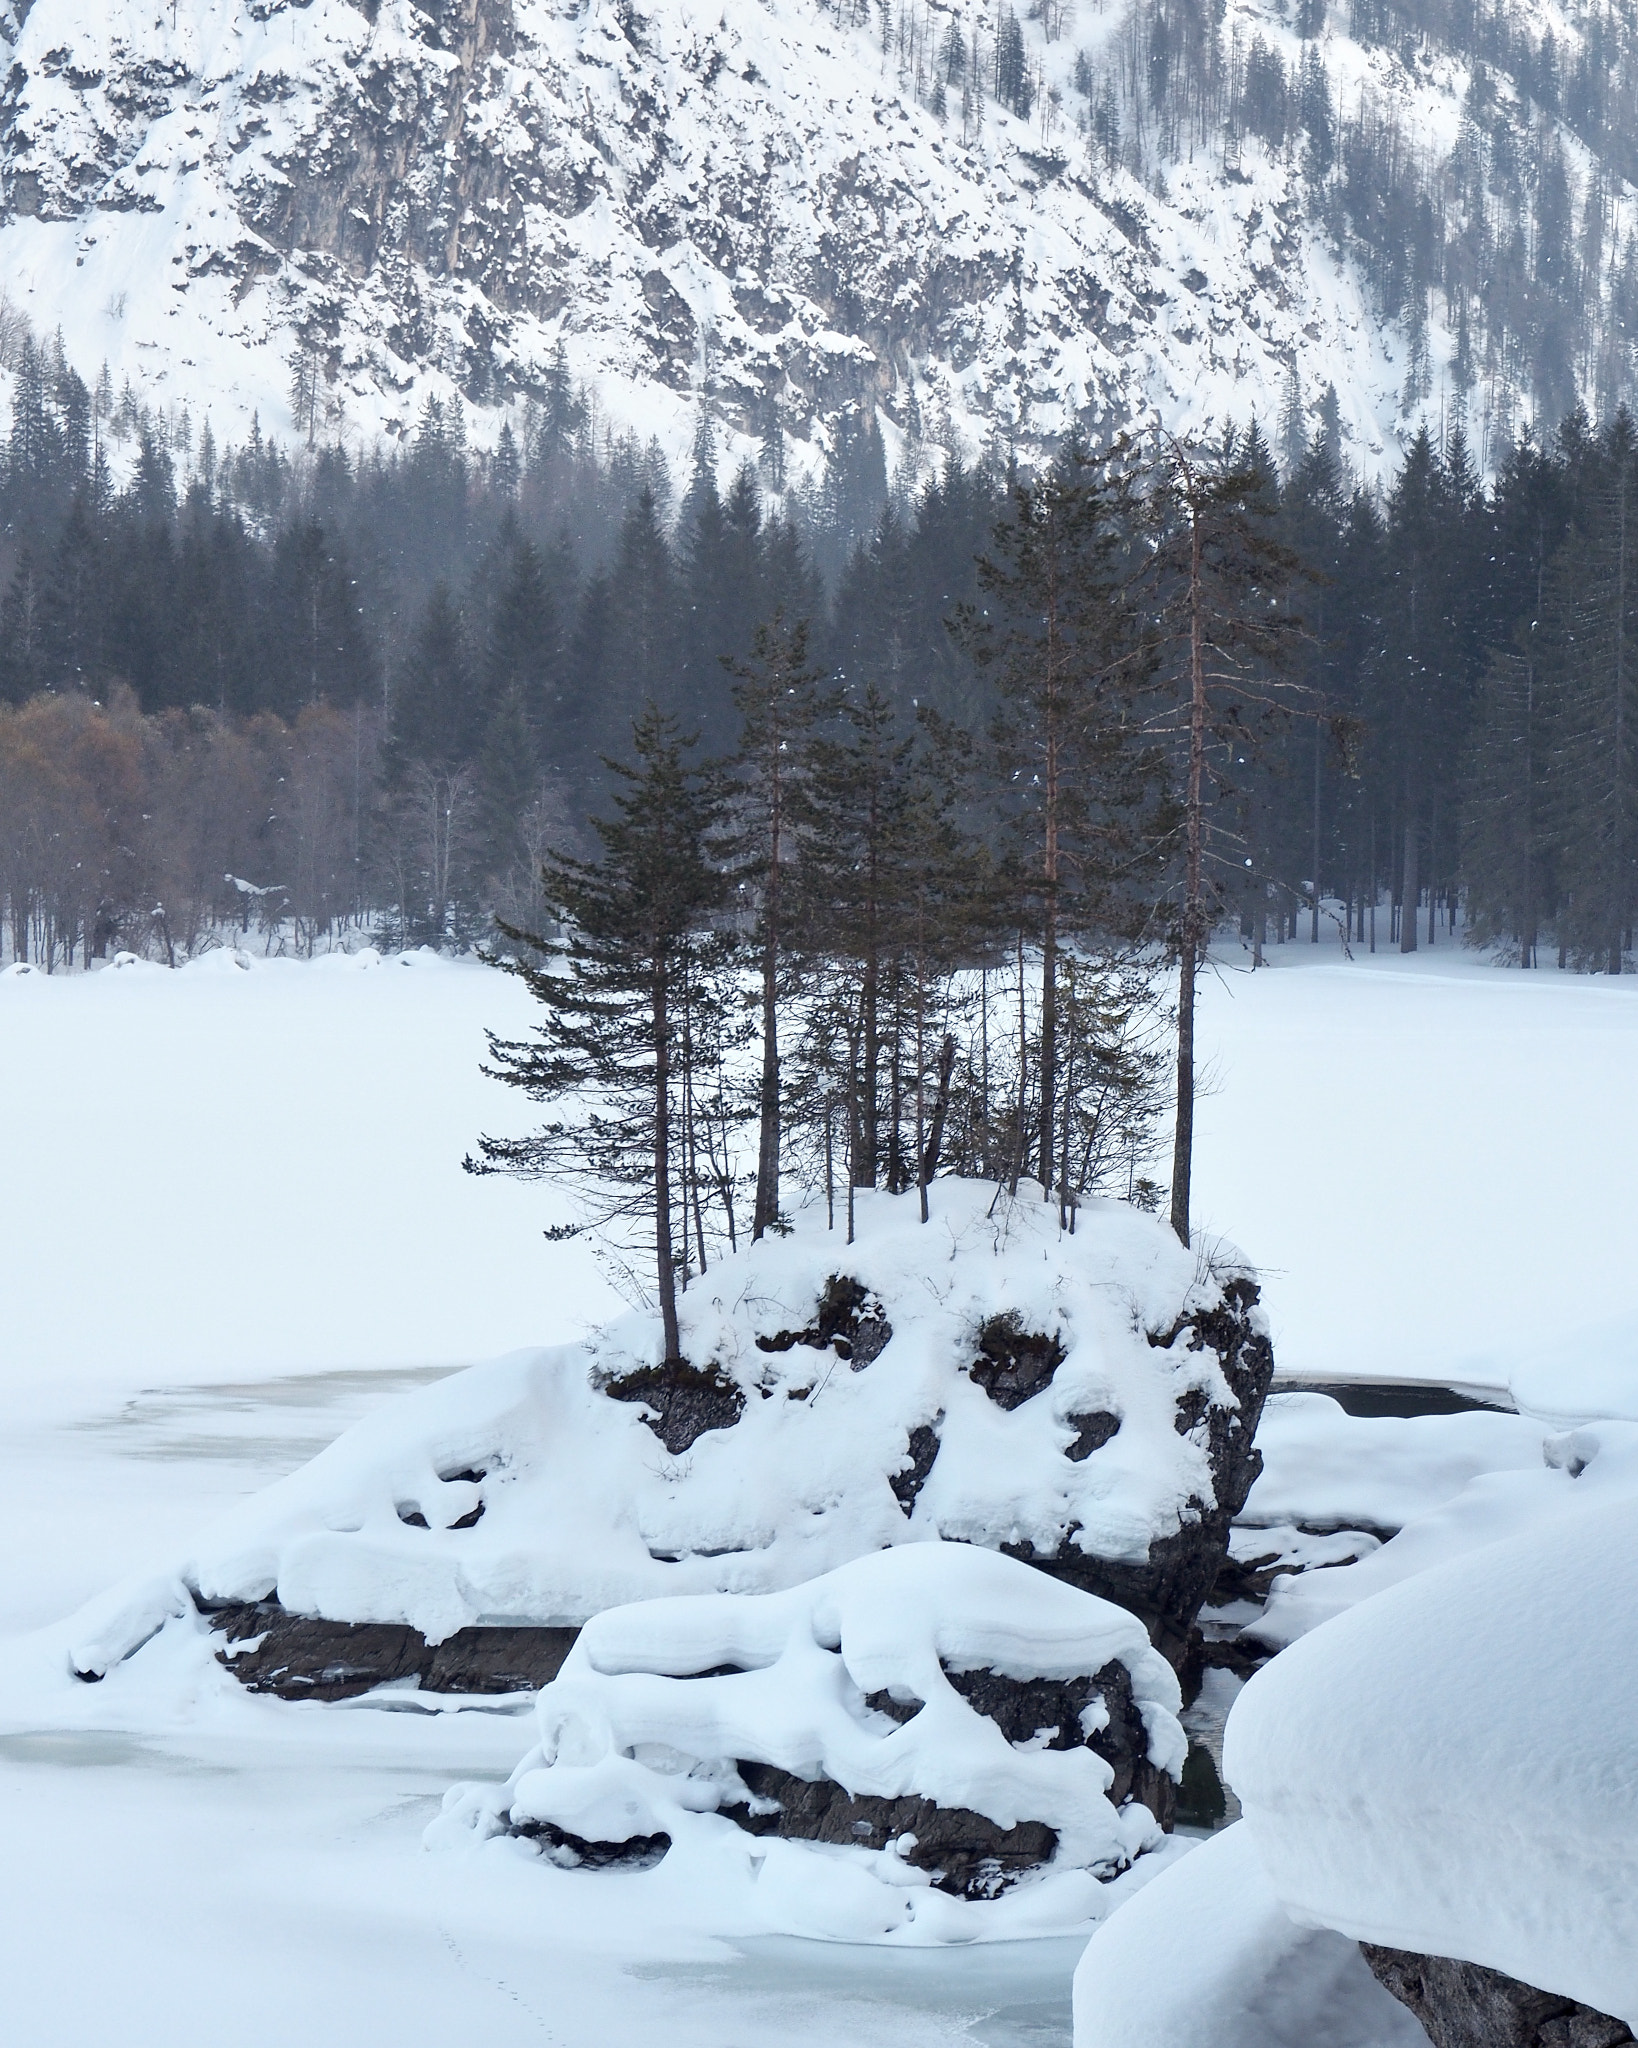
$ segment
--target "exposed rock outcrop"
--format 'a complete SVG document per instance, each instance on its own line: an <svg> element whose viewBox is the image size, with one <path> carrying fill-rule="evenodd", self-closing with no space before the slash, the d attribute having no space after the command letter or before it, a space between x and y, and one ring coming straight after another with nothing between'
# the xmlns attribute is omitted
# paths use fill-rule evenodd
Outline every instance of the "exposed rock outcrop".
<svg viewBox="0 0 1638 2048"><path fill-rule="evenodd" d="M650 1411L643 1417L668 1451L679 1456L709 1431L731 1428L744 1412L745 1393L730 1377L714 1370L697 1368L680 1360L642 1369L606 1381L601 1388L613 1400L643 1404Z"/></svg>
<svg viewBox="0 0 1638 2048"><path fill-rule="evenodd" d="M427 1692L490 1695L537 1690L556 1676L577 1635L577 1629L542 1627L469 1627L433 1646L419 1630L396 1624L338 1622L291 1613L272 1600L212 1610L211 1623L226 1639L218 1657L246 1688L288 1700L314 1699L332 1701L357 1697L387 1683L414 1678Z"/></svg>
<svg viewBox="0 0 1638 2048"><path fill-rule="evenodd" d="M1572 2000L1540 1990L1486 1967L1458 1960L1425 1956L1362 1943L1360 1949L1377 1980L1414 2013L1436 2048L1624 2048L1636 2038L1625 2023Z"/></svg>
<svg viewBox="0 0 1638 2048"><path fill-rule="evenodd" d="M758 1348L771 1353L787 1351L800 1344L816 1349L831 1349L836 1357L850 1363L854 1370L861 1370L881 1354L894 1333L880 1301L862 1282L844 1274L834 1274L827 1280L811 1324L798 1331L786 1330L756 1338Z"/></svg>
<svg viewBox="0 0 1638 2048"><path fill-rule="evenodd" d="M1167 1332L1149 1337L1156 1349L1213 1353L1232 1396L1231 1403L1215 1402L1202 1388L1188 1388L1177 1400L1174 1427L1181 1436L1202 1431L1212 1474L1212 1495L1192 1498L1175 1531L1153 1541L1142 1563L1093 1556L1076 1543L1074 1530L1051 1552L1028 1542L1004 1545L1006 1552L1126 1608L1143 1619L1157 1647L1180 1672L1189 1659L1191 1636L1203 1605L1213 1591L1228 1559L1230 1525L1243 1507L1262 1464L1252 1439L1273 1374L1272 1346L1255 1313L1261 1291L1249 1277L1237 1276L1225 1283L1220 1306L1183 1316ZM1102 1416L1071 1415L1081 1432L1065 1454L1084 1457L1115 1434ZM1044 1358L1038 1339L1034 1351L1018 1355Z"/></svg>

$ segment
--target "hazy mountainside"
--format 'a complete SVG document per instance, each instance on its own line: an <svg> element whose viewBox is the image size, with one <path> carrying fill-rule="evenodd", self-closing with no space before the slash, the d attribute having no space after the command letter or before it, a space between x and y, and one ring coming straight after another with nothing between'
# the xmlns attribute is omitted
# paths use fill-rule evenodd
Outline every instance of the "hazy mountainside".
<svg viewBox="0 0 1638 2048"><path fill-rule="evenodd" d="M606 417L685 452L703 400L721 423L726 461L757 453L770 486L804 476L874 406L889 444L1032 451L1080 418L1093 432L1138 419L1183 429L1256 412L1292 442L1334 418L1344 453L1372 472L1417 419L1466 398L1482 456L1528 416L1618 397L1630 381L1635 119L1628 116L1634 7L1392 9L1356 0L1351 18L1317 0L1036 1L1027 20L988 0L759 0L308 0L0 0L11 60L0 111L0 277L37 333L55 329L88 382L103 359L148 398L209 409L236 438L253 412L284 432L404 432L429 391L490 409L567 376L594 392Z"/></svg>

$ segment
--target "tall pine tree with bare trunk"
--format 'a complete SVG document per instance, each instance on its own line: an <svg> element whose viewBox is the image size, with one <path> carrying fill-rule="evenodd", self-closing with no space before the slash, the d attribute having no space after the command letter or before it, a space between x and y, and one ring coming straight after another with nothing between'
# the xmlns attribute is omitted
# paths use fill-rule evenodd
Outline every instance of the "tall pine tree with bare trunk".
<svg viewBox="0 0 1638 2048"><path fill-rule="evenodd" d="M1163 779L1160 753L1143 736L1139 710L1152 665L1144 646L1134 578L1134 472L1124 448L1095 453L1075 439L1040 478L1014 487L1008 516L996 529L991 553L978 566L984 605L963 615L974 657L993 674L1002 701L986 763L1010 843L1020 927L1039 948L1038 1117L1032 1139L1038 1178L1048 1190L1058 1176L1059 1022L1060 956L1065 943L1127 934L1143 926Z"/></svg>
<svg viewBox="0 0 1638 2048"><path fill-rule="evenodd" d="M1179 966L1175 1117L1170 1222L1182 1245L1190 1245L1196 1065L1195 1032L1198 977L1214 922L1225 902L1238 897L1244 856L1231 829L1217 823L1219 800L1236 796L1242 768L1271 723L1312 702L1312 693L1283 673L1293 641L1302 628L1288 601L1297 561L1272 538L1272 473L1253 431L1243 449L1233 442L1219 456L1172 445L1149 505L1157 542L1152 562L1156 648L1172 686L1171 699L1152 727L1169 738L1177 761L1182 797L1173 939Z"/></svg>
<svg viewBox="0 0 1638 2048"><path fill-rule="evenodd" d="M790 898L800 844L813 828L808 798L815 727L830 706L819 671L809 664L807 621L790 622L779 612L757 630L748 662L725 661L742 724L739 744L727 763L725 799L728 824L718 844L736 884L755 901L759 964L762 1055L757 1105L758 1149L752 1237L758 1240L780 1217L781 1095L780 1008L788 994L798 952L798 935Z"/></svg>

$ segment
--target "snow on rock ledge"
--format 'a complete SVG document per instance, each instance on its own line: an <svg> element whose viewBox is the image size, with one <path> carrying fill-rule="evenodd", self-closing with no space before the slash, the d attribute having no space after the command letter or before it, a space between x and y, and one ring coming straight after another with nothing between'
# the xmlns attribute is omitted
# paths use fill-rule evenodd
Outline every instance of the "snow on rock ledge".
<svg viewBox="0 0 1638 2048"><path fill-rule="evenodd" d="M1638 1494L1593 1492L1524 1528L1388 1587L1295 1642L1251 1681L1229 1717L1224 1762L1280 1899L1293 1914L1377 1946L1475 1964L1638 2025L1638 1722L1632 1711L1633 1672L1638 1671ZM1588 1484L1559 1473L1563 1489Z"/></svg>
<svg viewBox="0 0 1638 2048"><path fill-rule="evenodd" d="M786 1931L870 1940L916 1930L920 1939L973 1939L995 1917L1006 1934L1083 1924L1100 1910L1100 1887L1161 1843L1156 1794L1182 1767L1178 1681L1131 1615L1011 1560L967 1545L929 1543L884 1550L782 1594L692 1596L635 1604L594 1618L536 1705L540 1740L504 1788L456 1788L430 1839L453 1842L505 1832L532 1842L559 1868L673 1862L705 1893L769 1887Z"/></svg>
<svg viewBox="0 0 1638 2048"><path fill-rule="evenodd" d="M1134 1611L1176 1664L1258 1466L1251 1442L1273 1364L1253 1282L1239 1262L1187 1253L1161 1224L1120 1203L1088 1204L1071 1238L1044 1202L996 1200L992 1185L940 1181L926 1227L913 1197L863 1196L855 1245L810 1218L712 1269L681 1302L686 1373L660 1373L658 1320L633 1314L592 1340L498 1360L400 1398L352 1429L305 1468L245 1503L200 1548L185 1575L204 1605L277 1601L292 1614L411 1627L433 1645L472 1625L572 1626L611 1606L669 1593L778 1591L884 1547L944 1538L1008 1552Z"/></svg>

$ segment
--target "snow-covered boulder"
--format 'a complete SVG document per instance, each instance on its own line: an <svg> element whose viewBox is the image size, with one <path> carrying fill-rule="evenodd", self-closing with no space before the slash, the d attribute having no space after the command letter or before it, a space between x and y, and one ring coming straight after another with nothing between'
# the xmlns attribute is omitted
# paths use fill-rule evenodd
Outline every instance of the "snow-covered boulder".
<svg viewBox="0 0 1638 2048"><path fill-rule="evenodd" d="M590 1339L473 1368L399 1399L353 1428L305 1468L242 1505L198 1549L183 1574L203 1605L221 1610L224 1628L268 1650L290 1615L411 1630L395 1647L395 1678L420 1671L433 1647L468 1629L571 1627L612 1606L674 1593L779 1591L882 1548L946 1539L1007 1552L1134 1612L1175 1665L1225 1554L1229 1526L1258 1470L1252 1439L1273 1363L1253 1280L1237 1258L1186 1252L1160 1223L1120 1203L1089 1203L1069 1236L1041 1200L997 1198L993 1185L939 1181L925 1226L913 1197L861 1196L855 1244L814 1216L714 1267L682 1297L683 1369L662 1370L658 1319L635 1313ZM235 1664L254 1676L256 1651Z"/></svg>
<svg viewBox="0 0 1638 2048"><path fill-rule="evenodd" d="M1609 1446L1574 1473L1567 1458L1538 1488L1554 1502L1502 1535L1495 1516L1480 1542L1379 1591L1295 1641L1250 1681L1229 1718L1223 1761L1279 1899L1293 1915L1383 1949L1475 1968L1421 1973L1445 2000L1471 2000L1466 2013L1426 2011L1429 2032L1448 2042L1616 2042L1638 2023L1638 1721L1631 1701L1638 1664L1638 1493L1618 1484L1619 1458L1594 1481ZM1508 1978L1562 2002L1544 2031L1516 1999L1508 2033L1498 1980ZM1388 1560L1402 1537L1348 1572L1364 1574ZM1385 1979L1414 1976L1386 1958Z"/></svg>
<svg viewBox="0 0 1638 2048"><path fill-rule="evenodd" d="M993 1903L1022 1888L1025 1918L1074 1926L1096 1914L1096 1890L1163 1841L1157 1819L1185 1756L1177 1678L1125 1611L985 1549L937 1542L890 1547L781 1594L685 1596L617 1608L590 1621L536 1707L539 1741L504 1788L457 1788L434 1835L446 1841L505 1833L531 1842L560 1867L648 1864L675 1857L708 1889L730 1872L749 1884L770 1855L800 1930L880 1936L907 1928L979 1931L955 1906Z"/></svg>

